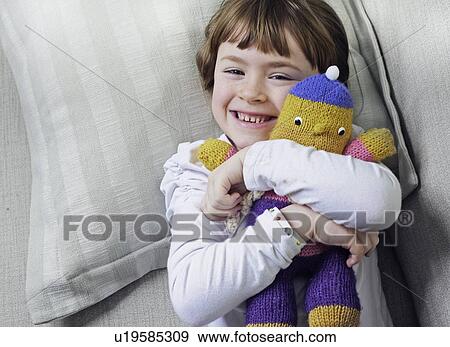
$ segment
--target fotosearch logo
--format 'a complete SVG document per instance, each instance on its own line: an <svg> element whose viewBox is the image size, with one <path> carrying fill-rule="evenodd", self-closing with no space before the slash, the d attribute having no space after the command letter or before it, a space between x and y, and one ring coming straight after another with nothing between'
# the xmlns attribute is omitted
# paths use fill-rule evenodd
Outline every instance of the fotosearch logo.
<svg viewBox="0 0 450 347"><path fill-rule="evenodd" d="M148 242L155 242L164 239L168 234L169 230L169 226L166 220L163 216L156 214L111 214L107 215L103 214L93 214L91 215L64 215L63 220L63 224L64 234L63 239L66 241L70 240L70 235L75 232L81 232L84 238L90 241L104 241L110 238L114 230L114 234L118 228L119 234L119 240L125 243L127 235L127 227L128 233L133 232L135 236L139 241ZM151 229L151 232L143 232L149 229Z"/></svg>
<svg viewBox="0 0 450 347"><path fill-rule="evenodd" d="M165 217L158 214L103 214L81 215L64 215L63 220L63 239L68 242L71 236L76 233L80 234L89 241L105 241L112 237L119 237L119 241L126 242L126 238L131 235L141 241L150 243L162 240L171 234L171 240L178 242L187 242L194 239L200 239L204 242L216 242L216 235L233 236L229 243L247 242L252 243L269 242L266 238L258 236L266 232L257 218L255 225L251 228L256 232L256 236L248 232L244 219L239 227L240 232L233 235L228 234L223 221L215 222L210 220L203 214L198 212L189 214L173 214L170 226ZM399 211L386 211L379 222L369 221L367 214L363 211L350 212L346 211L329 212L327 217L322 216L313 220L307 214L289 212L284 214L292 227L302 234L306 234L312 230L323 230L323 233L327 234L326 225L334 221L340 221L340 225L347 221L351 221L355 225L364 225L366 229L385 235L383 242L384 246L398 246L398 232L411 226L414 222L414 215L412 211L403 210ZM281 242L285 233L284 229L274 227L272 234L273 238L271 242ZM333 232L327 235L330 240L341 237L333 227ZM362 243L366 242L367 236L370 231L366 231ZM386 230L386 225L392 226Z"/></svg>

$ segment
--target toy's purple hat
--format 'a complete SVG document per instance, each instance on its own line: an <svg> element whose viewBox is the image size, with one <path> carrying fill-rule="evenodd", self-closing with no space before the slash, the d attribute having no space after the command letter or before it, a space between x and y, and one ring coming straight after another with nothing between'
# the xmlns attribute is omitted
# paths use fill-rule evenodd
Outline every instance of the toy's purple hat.
<svg viewBox="0 0 450 347"><path fill-rule="evenodd" d="M325 74L319 74L311 76L296 84L288 93L303 99L329 104L345 108L352 108L353 104L352 97L347 87L342 83L337 80L339 73L338 67L333 65L328 68Z"/></svg>

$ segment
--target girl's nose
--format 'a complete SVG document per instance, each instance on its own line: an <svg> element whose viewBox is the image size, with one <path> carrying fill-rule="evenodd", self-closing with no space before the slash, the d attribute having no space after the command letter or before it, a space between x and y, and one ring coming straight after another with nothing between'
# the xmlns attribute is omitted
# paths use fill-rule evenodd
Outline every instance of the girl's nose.
<svg viewBox="0 0 450 347"><path fill-rule="evenodd" d="M238 92L240 98L250 103L259 103L264 102L267 100L267 96L263 90L261 86L260 82L254 81L255 82L250 82L242 85Z"/></svg>

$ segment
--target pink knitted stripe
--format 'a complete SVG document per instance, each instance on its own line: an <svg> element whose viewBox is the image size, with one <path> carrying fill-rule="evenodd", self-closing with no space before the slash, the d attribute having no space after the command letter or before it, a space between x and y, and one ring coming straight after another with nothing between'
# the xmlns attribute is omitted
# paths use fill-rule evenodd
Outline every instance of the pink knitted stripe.
<svg viewBox="0 0 450 347"><path fill-rule="evenodd" d="M329 249L329 246L324 244L318 243L314 243L316 244L307 245L302 248L300 254L299 252L299 256L301 256L306 257L315 255L320 254L324 252Z"/></svg>
<svg viewBox="0 0 450 347"><path fill-rule="evenodd" d="M233 145L229 150L226 156L225 161L229 159L232 156L238 152L236 148Z"/></svg>
<svg viewBox="0 0 450 347"><path fill-rule="evenodd" d="M266 191L262 197L264 199L269 199L278 201L289 202L289 198L286 196L281 196L277 195L274 191Z"/></svg>
<svg viewBox="0 0 450 347"><path fill-rule="evenodd" d="M372 162L375 160L374 159L372 155L367 149L364 144L359 140L361 139L353 139L347 146L344 150L344 155L349 155L355 158L366 161Z"/></svg>

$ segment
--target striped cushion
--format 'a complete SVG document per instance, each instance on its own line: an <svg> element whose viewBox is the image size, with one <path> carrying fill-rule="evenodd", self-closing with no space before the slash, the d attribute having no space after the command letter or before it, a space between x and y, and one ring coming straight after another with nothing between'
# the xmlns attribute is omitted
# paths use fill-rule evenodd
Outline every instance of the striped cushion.
<svg viewBox="0 0 450 347"><path fill-rule="evenodd" d="M26 298L32 321L37 324L72 314L101 300L152 270L166 266L169 241L165 224L145 223L142 228L144 233L155 233L150 240L145 240L134 231L134 224L113 222L111 214L126 214L129 218L152 214L164 216L164 201L159 189L165 160L176 151L178 143L219 135L219 130L212 119L208 97L203 93L194 62L196 50L203 36L203 28L221 0L136 0L130 1L84 0L5 0L0 3L0 32L3 48L11 66L20 96L30 149L33 181L30 212L30 231L26 281ZM361 73L359 79L350 80L350 88L354 92L356 109L363 104L361 92L371 90L364 97L365 108L358 119L363 127L376 115L377 125L393 127L369 73ZM366 63L357 51L358 43L351 40L353 58L358 70ZM353 30L350 22L345 20L347 30ZM83 227L89 220L89 228L83 232ZM366 112L376 110L375 114Z"/></svg>

